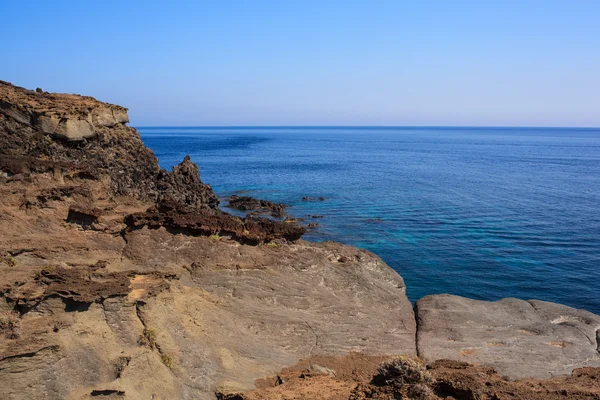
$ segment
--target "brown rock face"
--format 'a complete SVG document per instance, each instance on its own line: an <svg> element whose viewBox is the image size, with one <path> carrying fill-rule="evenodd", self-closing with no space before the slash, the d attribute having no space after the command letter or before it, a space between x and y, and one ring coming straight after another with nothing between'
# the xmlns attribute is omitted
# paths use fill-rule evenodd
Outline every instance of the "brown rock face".
<svg viewBox="0 0 600 400"><path fill-rule="evenodd" d="M166 201L175 202L184 205L190 205L198 208L217 209L219 202L209 185L204 184L200 179L200 175L198 166L191 162L190 156L186 156L181 164L174 167L171 173L160 172L158 179L159 193L158 201L162 202Z"/></svg>
<svg viewBox="0 0 600 400"><path fill-rule="evenodd" d="M217 209L218 201L209 185L201 183L198 168L188 158L172 172L161 170L152 152L146 148L136 130L125 125L128 120L125 108L100 102L90 97L74 95L42 93L26 90L0 80L0 169L9 175L50 172L54 174L71 176L75 174L92 179L109 178L109 195L127 195L154 202L164 199L173 199L191 207ZM49 121L58 121L56 129L51 129Z"/></svg>
<svg viewBox="0 0 600 400"><path fill-rule="evenodd" d="M70 141L78 141L93 137L98 133L97 129L101 127L111 127L129 122L127 109L119 106L97 102L94 98L63 94L50 94L41 90L32 91L16 87L4 81L0 81L0 113L10 117L19 122L54 137Z"/></svg>
<svg viewBox="0 0 600 400"><path fill-rule="evenodd" d="M303 227L262 218L239 218L219 211L216 195L200 178L198 168L188 157L171 171L160 170L156 158L143 144L137 132L120 122L110 126L94 110L112 106L79 96L31 92L3 83L0 98L6 105L0 115L0 345L0 399L81 399L95 397L141 399L215 399L215 393L251 389L255 381L310 356L321 354L342 355L350 352L415 354L415 321L402 279L372 253L333 243L314 244L298 240L304 231ZM35 115L52 116L58 113L68 120L92 121L94 134L80 140L70 140L31 121Z"/></svg>

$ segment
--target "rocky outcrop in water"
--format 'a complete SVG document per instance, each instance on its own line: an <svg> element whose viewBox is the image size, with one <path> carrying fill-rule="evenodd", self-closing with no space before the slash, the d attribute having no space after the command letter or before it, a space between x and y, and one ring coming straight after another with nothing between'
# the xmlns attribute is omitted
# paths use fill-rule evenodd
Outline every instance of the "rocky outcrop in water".
<svg viewBox="0 0 600 400"><path fill-rule="evenodd" d="M285 210L287 205L261 199L257 199L249 196L241 196L233 195L228 198L228 207L243 211L255 211L259 213L269 214L274 217L281 218L285 217Z"/></svg>
<svg viewBox="0 0 600 400"><path fill-rule="evenodd" d="M215 235L229 237L241 242L252 244L279 239L284 239L293 241L299 239L305 232L305 228L295 224L282 223L262 218L249 217L244 219L227 214L204 209L198 209L182 206L176 202L162 202L141 213L135 213L126 217L125 222L130 229L138 229L145 226L152 228L164 227L175 232L183 232L200 235Z"/></svg>

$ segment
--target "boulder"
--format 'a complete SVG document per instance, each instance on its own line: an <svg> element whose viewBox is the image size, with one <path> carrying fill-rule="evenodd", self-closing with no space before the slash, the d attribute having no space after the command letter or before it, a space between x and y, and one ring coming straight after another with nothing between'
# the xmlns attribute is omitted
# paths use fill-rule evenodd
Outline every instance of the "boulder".
<svg viewBox="0 0 600 400"><path fill-rule="evenodd" d="M543 378L571 373L574 368L589 366L600 366L599 339L600 317L589 312L553 303L533 300L527 301L510 298L492 302L474 300L452 295L431 295L420 299L415 306L417 325L417 346L418 354L428 360L449 359L488 365L497 369L499 373L512 379L518 379L530 377Z"/></svg>

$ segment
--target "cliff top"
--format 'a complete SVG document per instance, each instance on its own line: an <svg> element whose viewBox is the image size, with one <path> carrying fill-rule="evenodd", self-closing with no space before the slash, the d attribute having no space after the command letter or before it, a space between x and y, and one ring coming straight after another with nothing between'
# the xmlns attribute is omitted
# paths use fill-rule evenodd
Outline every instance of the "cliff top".
<svg viewBox="0 0 600 400"><path fill-rule="evenodd" d="M86 114L95 108L102 107L109 107L122 112L127 112L127 108L121 106L99 101L92 97L75 94L51 93L44 91L39 88L34 91L22 87L16 86L8 82L0 80L0 102L9 104L40 113L71 114Z"/></svg>
<svg viewBox="0 0 600 400"><path fill-rule="evenodd" d="M70 141L79 141L97 136L101 127L111 127L129 122L126 108L98 101L94 98L72 94L51 94L38 89L34 91L15 86L7 82L0 81L0 113L10 117L21 123L26 124L37 130L59 139Z"/></svg>

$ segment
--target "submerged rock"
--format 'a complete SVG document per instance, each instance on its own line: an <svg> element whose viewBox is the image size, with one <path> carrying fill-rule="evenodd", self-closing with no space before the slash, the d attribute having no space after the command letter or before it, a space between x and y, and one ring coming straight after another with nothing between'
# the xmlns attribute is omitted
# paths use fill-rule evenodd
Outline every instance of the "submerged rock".
<svg viewBox="0 0 600 400"><path fill-rule="evenodd" d="M304 196L303 198L302 196L302 201L323 201L326 199L323 197L314 197Z"/></svg>

